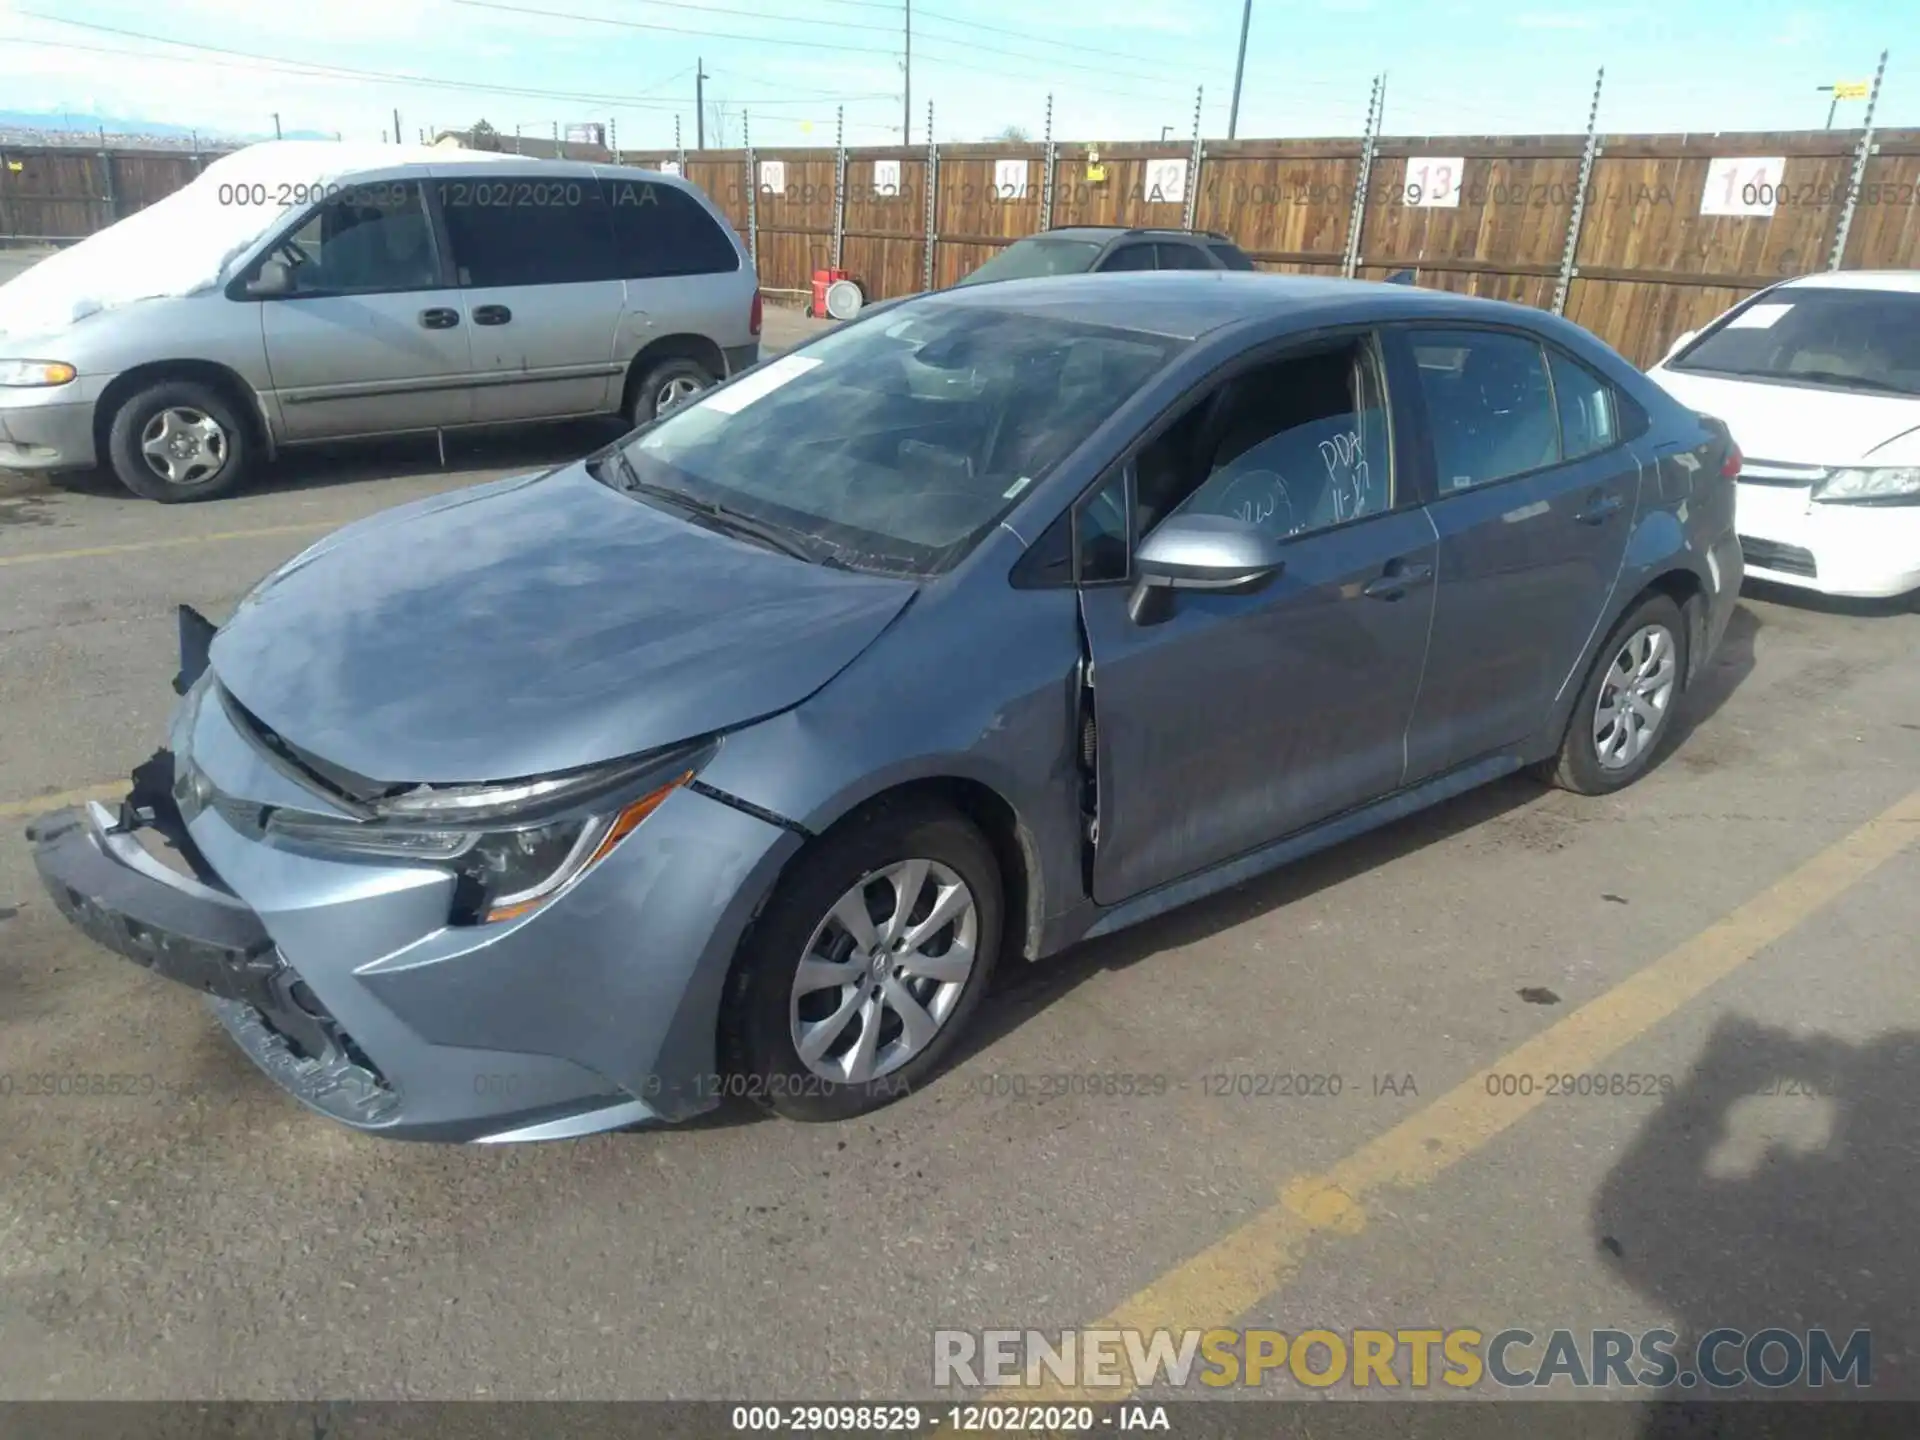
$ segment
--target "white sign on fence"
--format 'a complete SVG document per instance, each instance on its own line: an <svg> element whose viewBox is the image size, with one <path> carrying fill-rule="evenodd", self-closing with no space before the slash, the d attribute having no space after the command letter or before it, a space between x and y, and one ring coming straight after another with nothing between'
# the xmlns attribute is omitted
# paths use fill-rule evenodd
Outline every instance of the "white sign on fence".
<svg viewBox="0 0 1920 1440"><path fill-rule="evenodd" d="M1188 162L1185 158L1174 159L1149 159L1145 167L1145 198L1148 203L1184 203Z"/></svg>
<svg viewBox="0 0 1920 1440"><path fill-rule="evenodd" d="M1785 162L1783 157L1727 157L1710 161L1699 210L1702 215L1747 216L1772 217L1781 193Z"/></svg>
<svg viewBox="0 0 1920 1440"><path fill-rule="evenodd" d="M766 160L759 163L759 188L763 191L771 191L777 194L784 194L786 187L785 162L777 160Z"/></svg>
<svg viewBox="0 0 1920 1440"><path fill-rule="evenodd" d="M1030 162L1024 159L1004 159L995 161L994 184L996 196L1003 200L1018 200L1027 198L1029 182Z"/></svg>
<svg viewBox="0 0 1920 1440"><path fill-rule="evenodd" d="M660 163L658 169L663 173L678 176L682 174L680 163L676 160L667 160Z"/></svg>
<svg viewBox="0 0 1920 1440"><path fill-rule="evenodd" d="M1464 161L1463 157L1439 157L1417 156L1407 159L1403 196L1406 206L1422 208L1459 208Z"/></svg>
<svg viewBox="0 0 1920 1440"><path fill-rule="evenodd" d="M900 193L901 181L901 161L895 160L874 160L873 165L873 188L876 195L888 197L896 196Z"/></svg>

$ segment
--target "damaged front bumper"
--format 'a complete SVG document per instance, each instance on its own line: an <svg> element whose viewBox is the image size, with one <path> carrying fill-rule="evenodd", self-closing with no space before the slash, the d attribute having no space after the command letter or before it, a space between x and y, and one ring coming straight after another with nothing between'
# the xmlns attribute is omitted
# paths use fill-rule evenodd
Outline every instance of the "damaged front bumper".
<svg viewBox="0 0 1920 1440"><path fill-rule="evenodd" d="M230 1035L266 1074L306 1105L348 1126L394 1138L494 1142L572 1137L652 1120L683 1120L717 1103L715 1040L726 975L746 923L799 839L789 831L708 796L679 790L563 897L525 918L480 926L451 923L453 875L426 863L318 854L277 843L258 824L263 807L315 804L216 704L188 705L176 716L171 745L135 772L129 798L116 810L96 804L39 817L28 829L43 885L69 922L104 948L201 992ZM182 615L182 690L203 668L207 631ZM176 797L176 755L190 805Z"/></svg>

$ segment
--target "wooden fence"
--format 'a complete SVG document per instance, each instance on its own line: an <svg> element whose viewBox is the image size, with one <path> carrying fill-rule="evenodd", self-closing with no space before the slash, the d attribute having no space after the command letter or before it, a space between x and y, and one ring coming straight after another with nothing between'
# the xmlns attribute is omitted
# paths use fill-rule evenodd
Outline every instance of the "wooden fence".
<svg viewBox="0 0 1920 1440"><path fill-rule="evenodd" d="M763 287L799 291L836 258L876 300L950 284L1016 238L1069 223L1188 227L1228 234L1265 270L1378 278L1410 268L1418 284L1560 309L1642 365L1653 362L1677 334L1700 325L1737 299L1786 276L1827 269L1839 244L1841 268L1920 268L1920 130L1876 131L1863 155L1861 131L1632 136L1348 138L1160 144L1081 144L622 152L623 164L678 164L751 243ZM0 236L82 236L191 179L202 157L163 153L83 153L0 151ZM1417 204L1431 183L1435 155L1462 162L1447 205ZM1724 162L1737 157L1775 157L1779 169L1735 171L1729 185ZM1710 171L1723 209L1739 199L1758 214L1710 213ZM1168 187L1165 161L1187 162L1177 189ZM1026 179L1018 189L1005 187L1008 161Z"/></svg>

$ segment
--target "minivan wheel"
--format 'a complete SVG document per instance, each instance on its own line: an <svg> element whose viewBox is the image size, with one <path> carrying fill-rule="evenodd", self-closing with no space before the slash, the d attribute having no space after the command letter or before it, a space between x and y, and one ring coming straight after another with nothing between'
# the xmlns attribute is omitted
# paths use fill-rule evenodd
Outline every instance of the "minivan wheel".
<svg viewBox="0 0 1920 1440"><path fill-rule="evenodd" d="M629 417L633 426L638 427L694 397L715 383L712 374L697 361L682 358L664 361L650 368L641 378L636 388Z"/></svg>
<svg viewBox="0 0 1920 1440"><path fill-rule="evenodd" d="M163 380L140 390L123 402L113 417L108 436L108 456L116 477L135 495L164 503L199 501L230 494L245 480L251 461L251 435L230 402L216 389L193 380Z"/></svg>
<svg viewBox="0 0 1920 1440"><path fill-rule="evenodd" d="M724 1035L730 1066L746 1093L783 1118L814 1122L850 1119L902 1097L933 1073L968 1022L990 982L1003 934L1002 878L989 842L970 823L941 805L887 803L829 835L799 859L747 936L731 983Z"/></svg>
<svg viewBox="0 0 1920 1440"><path fill-rule="evenodd" d="M1634 782L1650 768L1673 732L1687 668L1687 628L1679 607L1668 596L1656 594L1646 597L1618 623L1597 655L1594 668L1578 698L1550 778L1562 788L1589 795L1612 793Z"/></svg>

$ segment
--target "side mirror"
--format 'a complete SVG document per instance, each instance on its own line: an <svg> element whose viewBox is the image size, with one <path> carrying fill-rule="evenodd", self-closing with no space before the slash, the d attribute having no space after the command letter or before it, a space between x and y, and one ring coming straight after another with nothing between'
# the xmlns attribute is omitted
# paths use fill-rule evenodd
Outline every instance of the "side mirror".
<svg viewBox="0 0 1920 1440"><path fill-rule="evenodd" d="M291 267L285 262L277 259L268 259L261 264L258 274L246 284L246 294L252 298L269 298L289 294L294 290Z"/></svg>
<svg viewBox="0 0 1920 1440"><path fill-rule="evenodd" d="M1680 335L1670 346L1662 359L1670 359L1694 340L1700 333L1696 330L1689 330Z"/></svg>
<svg viewBox="0 0 1920 1440"><path fill-rule="evenodd" d="M1280 574L1285 565L1278 542L1248 521L1228 516L1196 514L1172 517L1155 529L1136 551L1135 568L1138 579L1129 602L1129 615L1139 624L1155 623L1162 617L1166 598L1179 589L1223 593L1249 593L1259 590Z"/></svg>

